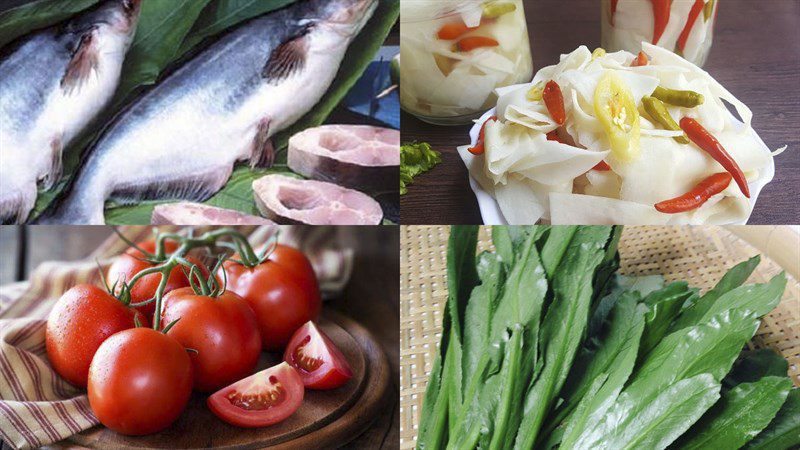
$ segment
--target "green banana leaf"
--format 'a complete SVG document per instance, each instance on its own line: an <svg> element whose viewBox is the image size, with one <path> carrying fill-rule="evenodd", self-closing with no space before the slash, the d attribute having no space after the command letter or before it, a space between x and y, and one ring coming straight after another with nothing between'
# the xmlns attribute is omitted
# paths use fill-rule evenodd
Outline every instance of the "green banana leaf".
<svg viewBox="0 0 800 450"><path fill-rule="evenodd" d="M92 6L101 0L36 0L0 13L0 48L17 38L33 31L53 25L67 19L75 14Z"/></svg>
<svg viewBox="0 0 800 450"><path fill-rule="evenodd" d="M217 0L207 6L192 28L178 51L178 55L184 55L204 40L240 23L260 15L279 9L292 3L297 0Z"/></svg>

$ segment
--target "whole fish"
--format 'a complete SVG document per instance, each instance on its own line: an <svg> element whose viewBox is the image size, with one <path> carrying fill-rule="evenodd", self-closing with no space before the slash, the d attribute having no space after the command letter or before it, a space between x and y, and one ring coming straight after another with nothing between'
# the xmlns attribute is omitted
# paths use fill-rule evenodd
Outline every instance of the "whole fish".
<svg viewBox="0 0 800 450"><path fill-rule="evenodd" d="M88 158L64 196L40 219L40 223L104 224L104 203L110 198L122 203L134 203L148 199L180 199L202 202L226 185L236 161L250 160L250 165L271 164L274 155L269 137L295 123L320 100L333 81L349 45L375 10L378 0L304 0L246 22L204 50L137 101L119 116L92 148Z"/></svg>
<svg viewBox="0 0 800 450"><path fill-rule="evenodd" d="M3 51L4 56L0 61L0 223L20 223L25 221L36 200L38 182L44 179L44 187L48 189L61 177L62 150L99 113L112 97L119 82L122 65L133 38L140 11L140 0L105 0L92 9L64 23L22 38Z"/></svg>

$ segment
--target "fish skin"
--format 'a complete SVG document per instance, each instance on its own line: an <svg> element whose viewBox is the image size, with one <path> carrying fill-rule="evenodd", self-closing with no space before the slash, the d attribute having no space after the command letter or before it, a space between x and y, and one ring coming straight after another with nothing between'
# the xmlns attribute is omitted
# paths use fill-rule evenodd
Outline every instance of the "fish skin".
<svg viewBox="0 0 800 450"><path fill-rule="evenodd" d="M38 222L47 223L104 224L104 203L110 197L122 203L134 203L146 199L173 199L203 201L221 189L227 181L236 162L250 159L251 163L271 159L269 137L291 125L304 115L321 99L334 79L348 46L374 12L378 0L306 0L253 19L226 34L160 83L123 112L93 147L87 160L65 195ZM267 64L273 58L285 64Z"/></svg>
<svg viewBox="0 0 800 450"><path fill-rule="evenodd" d="M36 200L39 181L44 180L44 188L50 188L61 176L61 152L101 111L112 98L119 81L123 62L134 36L140 10L140 0L107 0L65 22L21 38L3 49L3 56L0 60L0 223L21 223L25 221Z"/></svg>
<svg viewBox="0 0 800 450"><path fill-rule="evenodd" d="M251 215L238 211L189 202L174 203L158 205L153 210L151 221L151 225L227 225L231 226L252 225L274 225L274 222L262 217Z"/></svg>

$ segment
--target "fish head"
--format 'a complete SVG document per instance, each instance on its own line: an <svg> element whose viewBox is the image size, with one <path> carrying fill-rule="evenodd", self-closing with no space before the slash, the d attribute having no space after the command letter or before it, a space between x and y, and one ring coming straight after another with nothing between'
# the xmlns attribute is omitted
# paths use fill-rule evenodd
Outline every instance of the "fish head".
<svg viewBox="0 0 800 450"><path fill-rule="evenodd" d="M109 31L115 34L132 38L139 20L142 0L106 0L98 5L95 10L86 16L80 19L84 24L93 26L99 28L105 28Z"/></svg>
<svg viewBox="0 0 800 450"><path fill-rule="evenodd" d="M379 0L313 0L308 3L311 10L307 18L315 22L315 24L325 26L348 38L351 38L358 34L370 18L377 7Z"/></svg>

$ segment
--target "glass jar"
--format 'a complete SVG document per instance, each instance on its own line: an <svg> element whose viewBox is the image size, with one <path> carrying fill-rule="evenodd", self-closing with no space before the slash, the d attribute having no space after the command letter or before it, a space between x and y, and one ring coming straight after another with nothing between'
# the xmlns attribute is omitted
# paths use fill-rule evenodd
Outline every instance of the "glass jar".
<svg viewBox="0 0 800 450"><path fill-rule="evenodd" d="M401 0L401 55L400 59L401 89L401 105L404 110L427 122L442 125L466 124L494 106L497 99L494 90L500 87L531 81L533 66L522 0L468 0L464 1L446 0Z"/></svg>
<svg viewBox="0 0 800 450"><path fill-rule="evenodd" d="M641 42L646 41L673 51L696 65L701 66L705 63L712 44L713 31L719 0L670 0L641 0L602 0L601 22L602 32L602 46L608 51L626 50L635 54L641 50Z"/></svg>

